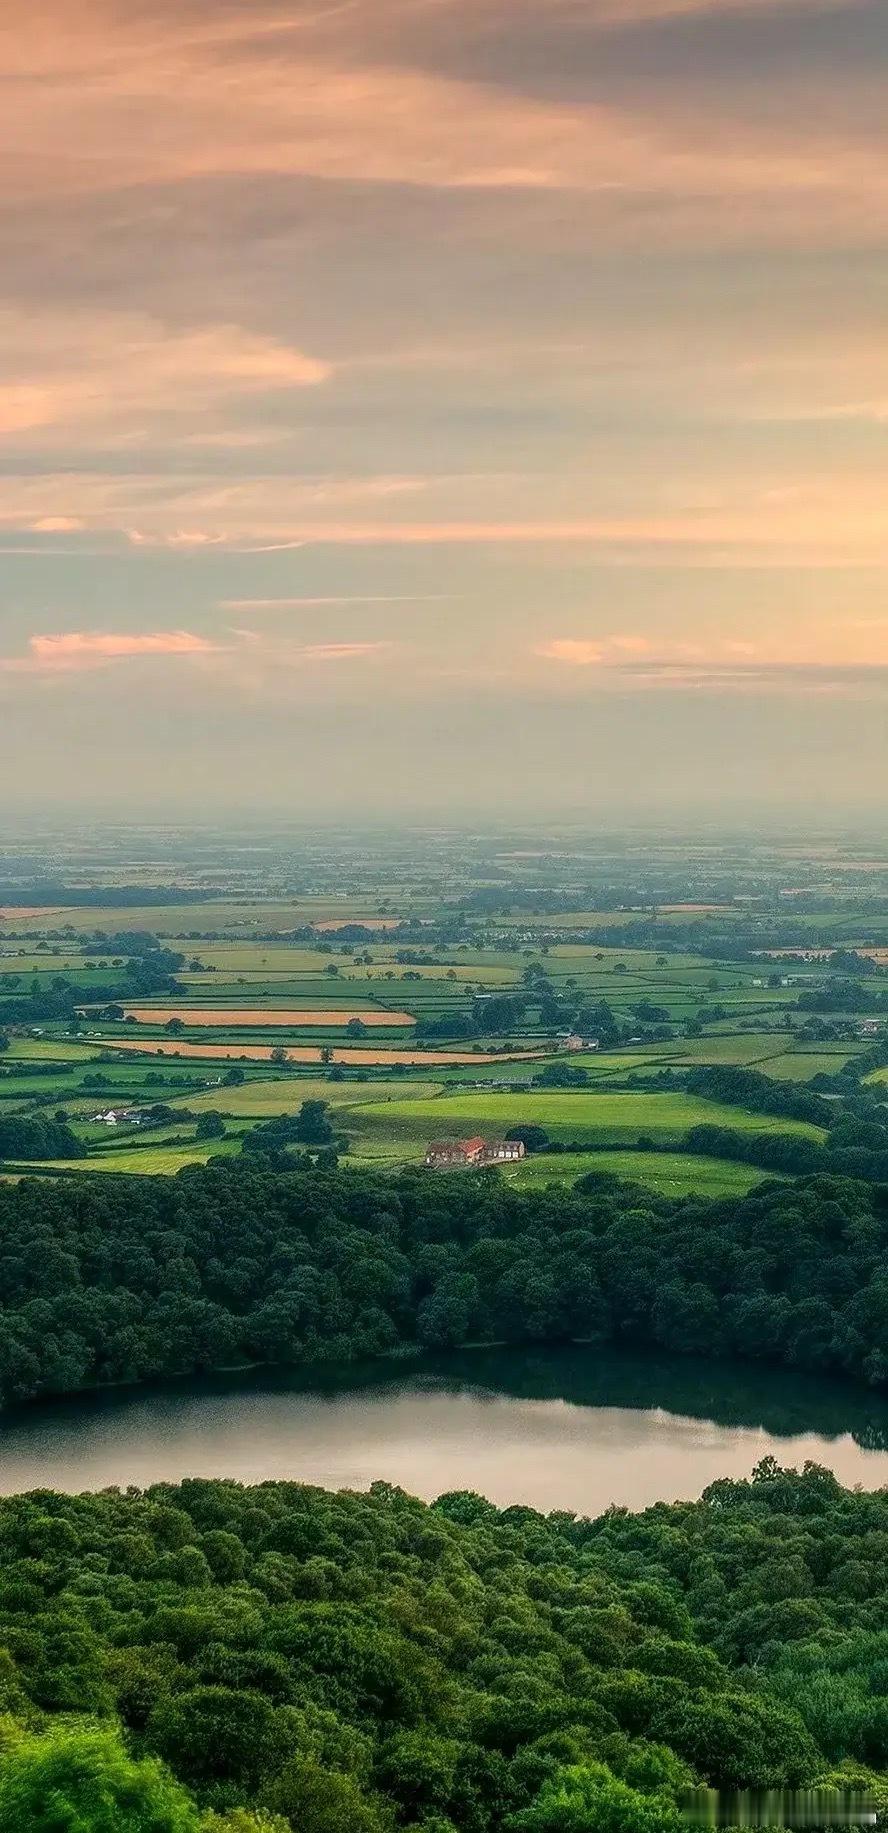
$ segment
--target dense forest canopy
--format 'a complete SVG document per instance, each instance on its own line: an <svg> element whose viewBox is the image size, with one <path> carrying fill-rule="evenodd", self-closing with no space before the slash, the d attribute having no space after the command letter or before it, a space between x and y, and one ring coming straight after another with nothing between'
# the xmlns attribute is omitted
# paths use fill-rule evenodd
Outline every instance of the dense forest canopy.
<svg viewBox="0 0 888 1833"><path fill-rule="evenodd" d="M784 1472L768 1461L750 1482L716 1482L698 1504L660 1505L637 1517L615 1509L594 1521L514 1507L499 1511L476 1495L455 1492L429 1507L380 1482L365 1496L270 1482L255 1488L208 1480L74 1498L43 1492L0 1502L0 1732L0 1833L29 1826L106 1833L256 1832L259 1826L319 1833L677 1833L682 1795L696 1781L724 1788L867 1780L888 1764L885 1670L888 1629L888 1496L846 1493L826 1471ZM62 1816L59 1801L79 1804L80 1818Z"/></svg>
<svg viewBox="0 0 888 1833"><path fill-rule="evenodd" d="M513 1191L494 1174L435 1180L420 1172L396 1178L311 1166L279 1171L247 1158L165 1178L104 1180L87 1177L0 1184L0 1397L5 1404L108 1382L131 1382L251 1362L311 1367L418 1345L438 1350L470 1343L655 1342L670 1351L751 1359L848 1375L880 1387L888 1381L888 1191L835 1176L763 1183L743 1198L674 1200L596 1173L571 1188Z"/></svg>

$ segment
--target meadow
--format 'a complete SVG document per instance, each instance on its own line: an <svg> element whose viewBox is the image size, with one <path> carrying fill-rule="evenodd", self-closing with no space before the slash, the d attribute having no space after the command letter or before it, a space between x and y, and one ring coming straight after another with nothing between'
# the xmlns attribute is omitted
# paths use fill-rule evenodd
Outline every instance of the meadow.
<svg viewBox="0 0 888 1833"><path fill-rule="evenodd" d="M818 1140L823 1131L803 1122L759 1114L678 1093L585 1091L567 1093L531 1090L516 1093L476 1091L465 1094L442 1094L425 1101L408 1096L381 1104L365 1103L350 1119L353 1152L356 1157L402 1163L412 1162L430 1140L479 1136L502 1137L515 1126L542 1127L553 1141L601 1146L629 1146L646 1137L658 1145L677 1141L694 1125L716 1125L747 1133L781 1133Z"/></svg>
<svg viewBox="0 0 888 1833"><path fill-rule="evenodd" d="M571 1184L590 1173L605 1174L642 1185L661 1195L678 1198L695 1194L710 1197L742 1195L763 1181L764 1175L760 1169L728 1161L668 1152L606 1151L566 1156L539 1154L507 1168L500 1174L510 1184L522 1189L541 1189L553 1184Z"/></svg>
<svg viewBox="0 0 888 1833"><path fill-rule="evenodd" d="M269 1002L266 1006L217 1007L214 1003L196 1007L186 1005L148 1006L133 1004L127 1008L127 1018L133 1017L141 1025L163 1027L176 1020L187 1028L209 1026L238 1032L260 1028L298 1029L312 1027L325 1029L344 1027L355 1019L369 1027L413 1027L414 1019L411 1014L352 1003L342 1008L324 1008L294 1009Z"/></svg>

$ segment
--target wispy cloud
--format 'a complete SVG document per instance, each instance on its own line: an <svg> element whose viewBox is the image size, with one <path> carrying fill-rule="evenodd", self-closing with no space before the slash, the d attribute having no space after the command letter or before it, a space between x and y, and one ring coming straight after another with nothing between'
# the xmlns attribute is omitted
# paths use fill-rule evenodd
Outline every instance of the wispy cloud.
<svg viewBox="0 0 888 1833"><path fill-rule="evenodd" d="M83 530L84 524L78 517L58 515L38 518L30 527L30 532L40 534L77 533Z"/></svg>
<svg viewBox="0 0 888 1833"><path fill-rule="evenodd" d="M32 634L24 654L0 657L0 672L25 675L78 674L119 664L161 660L179 662L211 660L222 665L231 663L235 677L244 659L254 672L298 669L303 664L345 662L372 658L395 647L389 639L300 643L264 636L252 630L228 629L218 640L183 629L142 632L100 631L76 631Z"/></svg>
<svg viewBox="0 0 888 1833"><path fill-rule="evenodd" d="M260 175L455 191L466 189L637 193L641 197L748 198L764 222L767 197L788 196L836 213L856 181L888 199L888 184L876 153L846 125L842 136L829 135L811 112L786 133L779 117L759 120L754 145L738 120L723 117L701 133L699 120L603 102L597 92L586 106L554 101L397 59L395 37L389 64L359 50L373 12L366 4L325 19L314 32L311 17L275 7L258 24L249 8L195 11L157 3L144 9L107 9L93 0L46 0L46 30L21 37L10 14L3 62L18 73L0 131L22 198L33 202L51 184L56 194L99 195L137 186L165 186ZM591 21L618 23L667 12L717 10L643 0L626 8L611 0ZM446 8L453 29L471 25L473 8L464 3Z"/></svg>
<svg viewBox="0 0 888 1833"><path fill-rule="evenodd" d="M203 637L184 630L134 633L94 631L38 634L31 635L26 655L0 659L0 665L6 672L78 672L136 659L204 657L220 653L220 646Z"/></svg>
<svg viewBox="0 0 888 1833"><path fill-rule="evenodd" d="M535 653L544 659L552 660L576 667L587 667L600 664L604 658L604 652L600 643L581 639L562 638L551 640L537 647Z"/></svg>
<svg viewBox="0 0 888 1833"><path fill-rule="evenodd" d="M374 642L357 642L321 643L303 646L295 652L297 659L308 661L332 662L366 658L382 654L393 647L389 641L376 641Z"/></svg>
<svg viewBox="0 0 888 1833"><path fill-rule="evenodd" d="M407 594L360 594L300 595L258 598L223 599L219 601L220 609L237 612L261 613L303 609L342 608L352 606L410 604L432 602L446 602L452 598L452 594L425 593Z"/></svg>
<svg viewBox="0 0 888 1833"><path fill-rule="evenodd" d="M642 636L630 640L613 634L594 641L580 638L549 639L533 648L534 657L559 664L559 680L575 674L579 683L586 677L595 690L634 694L653 690L723 692L754 695L759 694L881 696L888 688L888 664L883 643L876 654L849 662L823 654L803 663L787 655L768 653L752 641L726 638L709 646L679 641L657 645Z"/></svg>
<svg viewBox="0 0 888 1833"><path fill-rule="evenodd" d="M210 413L243 397L317 386L331 378L331 364L280 341L257 335L232 324L202 324L185 329L169 327L146 313L46 309L27 311L0 308L0 433L19 437L57 434L59 429L144 440L147 425L172 424Z"/></svg>

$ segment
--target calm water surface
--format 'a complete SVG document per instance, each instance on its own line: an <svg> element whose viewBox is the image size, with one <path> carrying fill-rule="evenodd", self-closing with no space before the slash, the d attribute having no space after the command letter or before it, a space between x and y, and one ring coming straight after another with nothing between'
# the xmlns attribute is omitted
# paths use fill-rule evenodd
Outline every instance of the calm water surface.
<svg viewBox="0 0 888 1833"><path fill-rule="evenodd" d="M590 1347L551 1352L477 1352L420 1367L375 1367L309 1384L301 1377L264 1371L183 1384L146 1394L113 1392L8 1415L0 1430L0 1493L50 1486L71 1491L178 1479L186 1475L226 1476L249 1482L282 1477L332 1487L365 1488L383 1477L427 1499L453 1488L477 1489L501 1505L518 1501L594 1514L613 1502L639 1508L655 1500L696 1497L716 1477L744 1475L767 1453L796 1466L809 1457L833 1469L842 1481L872 1488L888 1483L888 1401L837 1385L784 1374L632 1356Z"/></svg>

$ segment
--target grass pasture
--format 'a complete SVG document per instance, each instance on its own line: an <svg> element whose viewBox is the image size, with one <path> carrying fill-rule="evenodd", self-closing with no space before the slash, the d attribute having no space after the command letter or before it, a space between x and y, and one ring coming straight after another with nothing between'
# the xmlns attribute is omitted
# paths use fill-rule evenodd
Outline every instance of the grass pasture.
<svg viewBox="0 0 888 1833"><path fill-rule="evenodd" d="M783 1132L814 1139L823 1138L821 1130L803 1122L782 1120L678 1093L617 1092L597 1091L574 1093L534 1091L518 1093L476 1091L470 1094L442 1095L426 1101L408 1097L381 1105L367 1103L353 1115L353 1152L357 1155L405 1163L417 1158L425 1144L434 1139L482 1134L498 1137L519 1124L537 1124L558 1141L629 1148L643 1135L661 1144L676 1142L694 1125L711 1124L749 1133Z"/></svg>
<svg viewBox="0 0 888 1833"><path fill-rule="evenodd" d="M270 1005L262 1007L218 1007L209 1004L202 1006L153 1006L134 1004L127 1007L127 1014L141 1024L161 1027L178 1018L189 1028L211 1027L220 1029L241 1030L278 1028L291 1029L314 1027L325 1029L344 1027L352 1020L357 1020L369 1027L401 1028L414 1026L414 1019L409 1013L352 1004L342 1008L295 1009Z"/></svg>
<svg viewBox="0 0 888 1833"><path fill-rule="evenodd" d="M856 1053L846 1048L830 1049L813 1048L791 1051L770 1059L762 1066L768 1076L779 1080L808 1081L818 1074L834 1075L839 1072Z"/></svg>
<svg viewBox="0 0 888 1833"><path fill-rule="evenodd" d="M593 1172L601 1172L644 1185L658 1194L673 1197L696 1195L711 1197L742 1195L762 1181L765 1175L760 1169L731 1161L674 1153L635 1152L627 1150L561 1156L541 1154L529 1157L516 1166L506 1168L502 1174L510 1183L522 1189L539 1189L551 1184L573 1184L581 1177Z"/></svg>
<svg viewBox="0 0 888 1833"><path fill-rule="evenodd" d="M194 1095L181 1097L181 1104L193 1112L216 1111L235 1118L259 1120L293 1112L307 1099L325 1100L332 1109L341 1110L342 1124L347 1124L345 1117L349 1108L369 1102L378 1104L403 1098L403 1083L397 1080L387 1081L381 1079L351 1080L335 1083L326 1079L307 1076L277 1080L268 1079L245 1083L238 1087L219 1087ZM441 1091L440 1082L410 1082L411 1093L418 1099L431 1100Z"/></svg>
<svg viewBox="0 0 888 1833"><path fill-rule="evenodd" d="M64 1172L75 1174L112 1173L136 1175L174 1175L188 1165L205 1165L210 1158L218 1156L231 1157L240 1151L239 1137L220 1140L175 1146L159 1143L136 1146L129 1142L81 1160L49 1161L41 1165L41 1170Z"/></svg>

